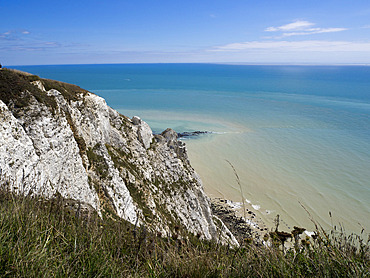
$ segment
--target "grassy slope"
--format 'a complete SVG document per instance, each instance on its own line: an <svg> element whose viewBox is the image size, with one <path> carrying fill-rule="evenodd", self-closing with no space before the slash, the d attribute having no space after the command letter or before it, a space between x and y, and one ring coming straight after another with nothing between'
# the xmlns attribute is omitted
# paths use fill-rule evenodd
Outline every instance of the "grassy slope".
<svg viewBox="0 0 370 278"><path fill-rule="evenodd" d="M267 248L250 244L238 249L233 249L211 242L203 241L191 235L186 239L172 238L164 239L157 235L149 233L143 228L136 227L124 221L108 217L103 220L95 216L88 219L77 217L78 213L65 210L61 199L46 201L41 199L15 196L3 189L0 193L0 277L20 276L25 277L125 277L129 276L140 277L278 277L298 276L327 277L369 277L369 244L362 244L360 248L354 249L348 238L326 239L324 235L321 240L303 248L299 252L288 251L284 253L278 248Z"/></svg>
<svg viewBox="0 0 370 278"><path fill-rule="evenodd" d="M78 100L78 94L84 94L88 92L75 85L48 79L42 79L38 76L16 70L12 70L4 68L0 70L0 99L7 105L11 105L15 108L27 108L33 96L38 102L42 103L55 110L56 103L53 97L47 95L47 93L42 91L30 82L34 81L41 80L46 90L53 89L57 90L68 100Z"/></svg>

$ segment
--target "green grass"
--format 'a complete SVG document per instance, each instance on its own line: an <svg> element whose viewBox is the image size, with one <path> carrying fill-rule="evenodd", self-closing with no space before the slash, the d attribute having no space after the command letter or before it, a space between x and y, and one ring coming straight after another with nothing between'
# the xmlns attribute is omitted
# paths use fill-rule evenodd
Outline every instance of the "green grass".
<svg viewBox="0 0 370 278"><path fill-rule="evenodd" d="M277 247L269 248L255 245L250 242L243 247L234 249L220 245L213 241L203 241L194 236L182 231L170 238L163 238L158 234L150 233L143 227L136 227L127 222L107 217L103 220L95 215L80 217L73 211L65 209L63 200L59 198L48 201L38 198L20 197L1 189L0 196L0 277L7 277L369 277L369 243L361 241L359 237L348 237L335 231L330 236L321 232L316 240L306 244L301 244L300 249L284 251Z"/></svg>

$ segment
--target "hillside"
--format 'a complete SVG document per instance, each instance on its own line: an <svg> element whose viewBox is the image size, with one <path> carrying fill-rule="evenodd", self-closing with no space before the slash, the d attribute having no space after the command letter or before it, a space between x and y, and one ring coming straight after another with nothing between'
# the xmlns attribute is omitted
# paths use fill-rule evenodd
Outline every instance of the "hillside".
<svg viewBox="0 0 370 278"><path fill-rule="evenodd" d="M178 227L206 239L215 239L235 245L239 244L219 219L212 215L208 198L204 193L201 181L188 160L185 145L177 139L177 134L169 128L160 135L153 135L149 126L137 116L131 119L120 114L108 106L104 99L75 85L40 78L37 76L3 68L0 72L0 120L2 124L0 132L0 166L1 184L8 183L10 191L25 195L35 195L50 198L60 195L66 202L66 206L79 207L87 216L94 210L103 217L120 218L138 226L145 225L151 231L159 232L164 236L170 236L177 232Z"/></svg>
<svg viewBox="0 0 370 278"><path fill-rule="evenodd" d="M17 196L2 188L0 192L0 277L7 277L368 277L370 264L369 244L354 236L347 237L343 234L336 232L330 235L320 233L314 242L304 241L299 249L282 251L278 244L268 247L255 245L247 240L242 247L234 248L220 244L213 240L201 240L196 236L184 233L181 239L176 234L168 238L163 238L157 233L152 233L144 226L138 227L124 220L108 218L102 219L96 214L92 214L89 219L64 207L63 199L59 196L48 201L38 198Z"/></svg>

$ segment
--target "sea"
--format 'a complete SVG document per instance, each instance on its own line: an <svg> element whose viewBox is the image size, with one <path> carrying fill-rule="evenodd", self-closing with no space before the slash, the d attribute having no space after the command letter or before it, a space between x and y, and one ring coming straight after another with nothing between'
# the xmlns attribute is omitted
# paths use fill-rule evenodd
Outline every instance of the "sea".
<svg viewBox="0 0 370 278"><path fill-rule="evenodd" d="M313 231L315 222L325 229L342 229L348 233L369 233L370 229L370 66L287 66L208 64L105 64L95 65L18 66L14 67L43 77L76 84L104 98L109 105L123 114L130 117L137 115L147 122L155 133L159 133L169 127L178 132L205 131L209 133L184 139L191 163L202 179L206 193L211 197L221 197L231 200L236 204L242 204L256 213L256 218L264 222L269 228L273 228L279 214L279 230L289 231L294 226L301 226Z"/></svg>

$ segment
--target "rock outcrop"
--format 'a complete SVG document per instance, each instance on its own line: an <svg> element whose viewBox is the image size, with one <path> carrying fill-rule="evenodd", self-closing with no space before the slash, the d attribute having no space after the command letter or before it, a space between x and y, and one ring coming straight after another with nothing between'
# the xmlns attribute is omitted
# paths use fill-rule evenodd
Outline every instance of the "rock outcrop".
<svg viewBox="0 0 370 278"><path fill-rule="evenodd" d="M166 237L178 232L179 227L208 239L220 240L225 243L237 244L235 238L221 221L213 216L208 199L204 192L200 178L191 166L187 156L185 144L177 139L177 133L169 128L160 135L153 135L149 126L138 117L130 119L110 108L102 98L76 86L10 70L2 69L0 75L0 183L8 185L10 189L21 194L36 194L49 198L58 194L66 199L75 201L84 206L96 210L101 216L120 217L136 225L145 225L151 230L160 232Z"/></svg>

